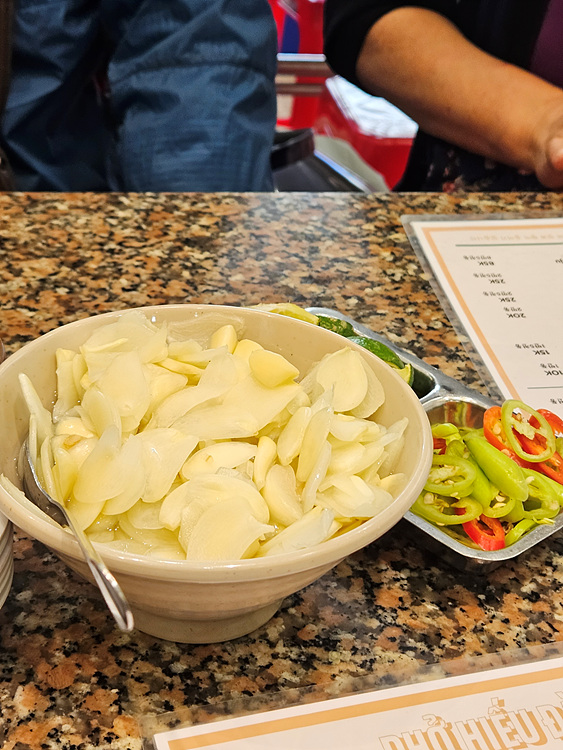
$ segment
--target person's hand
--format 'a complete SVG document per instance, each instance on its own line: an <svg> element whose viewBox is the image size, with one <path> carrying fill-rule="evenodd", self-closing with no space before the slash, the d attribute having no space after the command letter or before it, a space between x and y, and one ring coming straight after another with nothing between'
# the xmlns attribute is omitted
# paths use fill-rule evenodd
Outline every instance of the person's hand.
<svg viewBox="0 0 563 750"><path fill-rule="evenodd" d="M545 135L543 137L543 145L540 139L537 164L535 171L538 179L544 186L550 189L555 190L563 188L563 114L555 118L554 123L547 127Z"/></svg>
<svg viewBox="0 0 563 750"><path fill-rule="evenodd" d="M483 157L511 167L524 174L534 174L548 190L563 190L563 90L528 71L488 54L469 41L447 18L426 8L403 6L386 13L372 26L366 37L357 60L356 75L365 90L389 100L417 122L423 131Z"/></svg>

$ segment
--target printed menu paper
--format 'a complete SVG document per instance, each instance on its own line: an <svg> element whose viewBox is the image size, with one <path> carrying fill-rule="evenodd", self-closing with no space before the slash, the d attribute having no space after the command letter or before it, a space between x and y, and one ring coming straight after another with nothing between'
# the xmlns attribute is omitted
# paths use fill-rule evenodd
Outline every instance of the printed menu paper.
<svg viewBox="0 0 563 750"><path fill-rule="evenodd" d="M219 750L362 750L520 750L563 747L563 657L549 660L491 670L470 675L441 678L433 681L363 693L352 696L270 711L173 730L154 735L155 750L190 750L203 747Z"/></svg>
<svg viewBox="0 0 563 750"><path fill-rule="evenodd" d="M563 411L563 342L560 307L563 288L563 218L521 219L507 218L497 219L451 220L451 216L436 220L417 220L417 216L403 217L408 232L414 236L445 296L504 398L517 398L535 407Z"/></svg>

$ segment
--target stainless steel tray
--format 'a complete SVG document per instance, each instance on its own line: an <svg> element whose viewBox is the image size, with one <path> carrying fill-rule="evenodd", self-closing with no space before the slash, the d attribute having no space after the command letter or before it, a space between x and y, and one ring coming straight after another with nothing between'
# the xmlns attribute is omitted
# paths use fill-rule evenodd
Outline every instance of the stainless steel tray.
<svg viewBox="0 0 563 750"><path fill-rule="evenodd" d="M412 365L414 373L413 389L419 398L431 422L449 421L459 426L481 427L484 411L496 402L484 395L460 383L407 351L402 349L369 328L334 309L311 306L308 310L314 314L335 318L348 322L358 334L382 343L396 353L403 361ZM513 545L499 551L485 551L473 548L451 537L429 522L409 511L404 517L411 525L418 539L423 538L427 549L461 570L485 573L522 554L563 528L563 512L556 517L553 524L538 526Z"/></svg>

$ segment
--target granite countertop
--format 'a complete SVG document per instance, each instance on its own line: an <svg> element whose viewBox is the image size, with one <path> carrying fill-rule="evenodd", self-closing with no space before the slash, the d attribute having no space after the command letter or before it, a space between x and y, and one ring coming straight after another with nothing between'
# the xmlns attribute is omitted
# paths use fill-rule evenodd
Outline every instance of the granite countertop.
<svg viewBox="0 0 563 750"><path fill-rule="evenodd" d="M339 695L369 683L375 687L447 662L453 671L476 659L510 661L525 653L563 641L563 540L557 534L519 558L486 574L462 573L425 550L422 538L409 534L404 521L374 544L350 557L318 581L287 599L271 621L250 635L225 644L185 645L163 641L136 631L126 636L117 630L96 589L82 581L43 546L15 530L15 570L12 589L0 613L0 745L6 750L115 748L137 750L148 731L144 716L164 725L169 712L238 705L254 700L282 705L307 694ZM0 195L0 333L8 353L54 327L89 315L132 306L187 302L243 305L279 301L335 308L359 320L453 377L484 391L478 372L442 309L403 231L399 216L406 213L477 213L563 210L562 195L286 194L166 195L72 194Z"/></svg>

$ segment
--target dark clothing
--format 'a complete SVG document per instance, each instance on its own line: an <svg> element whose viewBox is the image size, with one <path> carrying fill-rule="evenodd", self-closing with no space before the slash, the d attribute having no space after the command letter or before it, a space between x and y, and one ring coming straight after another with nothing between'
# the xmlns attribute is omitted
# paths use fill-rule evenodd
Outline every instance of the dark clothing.
<svg viewBox="0 0 563 750"><path fill-rule="evenodd" d="M534 70L534 63L542 58L541 51L536 49L536 41L543 38L541 33L543 21L550 6L550 0L430 0L395 2L385 0L325 0L325 54L332 69L360 87L355 71L357 59L366 36L373 24L391 10L405 6L415 6L435 11L448 18L473 43L486 52L507 62L543 75L543 69ZM533 175L521 175L514 168L498 164L434 137L420 130L416 137L405 174L396 189L404 190L449 191L458 189L495 191L514 190L545 190ZM555 85L562 85L562 81L554 80ZM563 26L558 35L563 38Z"/></svg>
<svg viewBox="0 0 563 750"><path fill-rule="evenodd" d="M276 119L275 79L277 43L274 19L267 0L18 0L14 28L11 86L4 113L0 146L4 147L15 173L18 190L238 191L272 189L270 158Z"/></svg>
<svg viewBox="0 0 563 750"><path fill-rule="evenodd" d="M13 15L13 11L12 0L0 0L0 118L8 95L11 65L11 46ZM13 189L13 178L5 154L0 147L0 190L8 190Z"/></svg>

